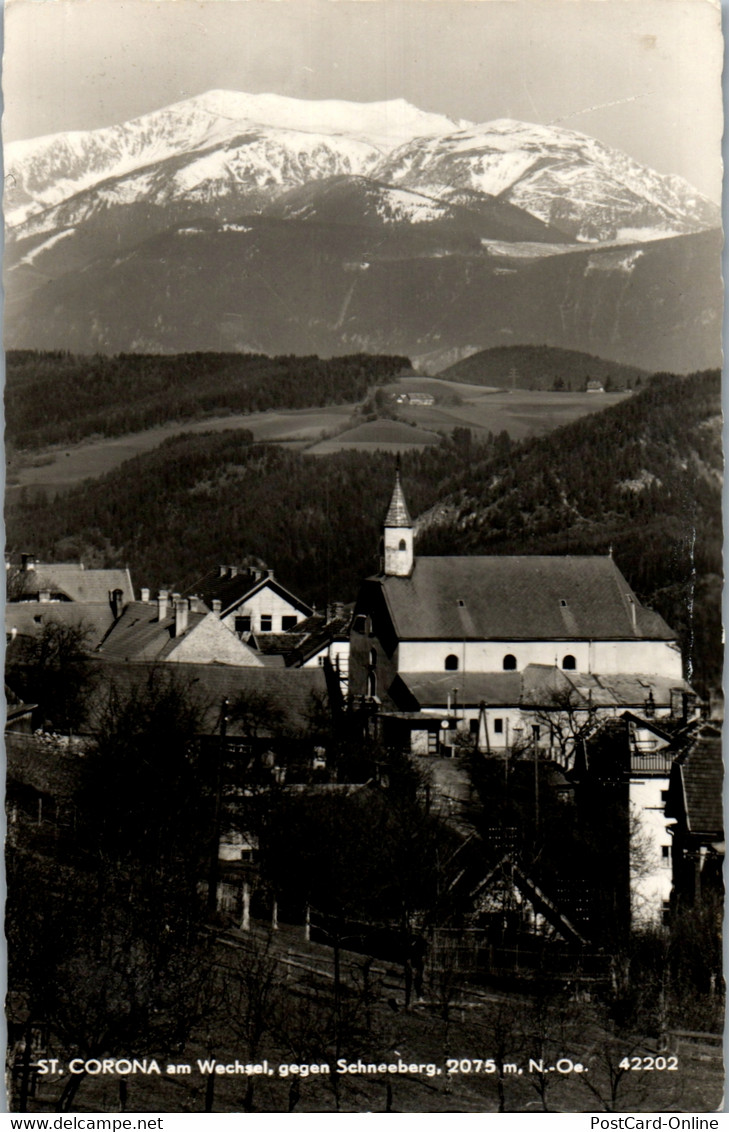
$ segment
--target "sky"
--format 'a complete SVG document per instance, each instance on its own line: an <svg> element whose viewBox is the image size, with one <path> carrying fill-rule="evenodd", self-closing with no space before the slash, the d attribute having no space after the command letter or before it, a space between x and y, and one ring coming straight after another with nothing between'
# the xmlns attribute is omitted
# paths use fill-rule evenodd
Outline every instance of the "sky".
<svg viewBox="0 0 729 1132"><path fill-rule="evenodd" d="M6 0L3 75L5 141L61 131L111 125L214 88L276 93L299 98L374 101L403 97L422 109L480 122L506 117L562 126L589 134L663 173L678 173L713 200L720 200L721 76L722 53L720 8L711 0Z"/></svg>

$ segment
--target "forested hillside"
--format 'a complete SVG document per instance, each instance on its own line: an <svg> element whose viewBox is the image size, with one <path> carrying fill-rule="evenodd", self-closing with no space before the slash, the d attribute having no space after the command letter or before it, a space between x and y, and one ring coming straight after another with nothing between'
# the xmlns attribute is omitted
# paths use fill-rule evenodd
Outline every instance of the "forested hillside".
<svg viewBox="0 0 729 1132"><path fill-rule="evenodd" d="M607 553L612 546L616 561L637 592L681 632L684 650L697 683L717 685L721 666L722 470L720 374L712 371L686 377L658 376L640 393L612 407L514 447L506 458L474 462L455 491L419 522L421 553L448 553L450 546L469 554L541 553L568 554Z"/></svg>
<svg viewBox="0 0 729 1132"><path fill-rule="evenodd" d="M489 386L523 389L582 391L590 380L599 381L606 390L637 389L648 380L649 374L635 366L626 365L582 352L544 345L516 345L491 348L469 355L437 375L443 379Z"/></svg>
<svg viewBox="0 0 729 1132"><path fill-rule="evenodd" d="M274 408L300 408L362 400L372 385L390 379L410 364L408 358L360 354L323 360L317 357L269 357L260 354L200 353L173 355L122 354L117 356L81 356L63 352L9 351L6 362L5 414L8 439L19 448L33 448L56 443L72 443L93 435L117 436L172 421L180 421L229 412L251 412Z"/></svg>
<svg viewBox="0 0 729 1132"><path fill-rule="evenodd" d="M419 553L466 554L535 553L603 554L612 547L618 565L641 598L657 610L679 631L693 681L704 692L720 681L721 503L722 458L719 374L712 372L682 378L664 377L618 405L579 420L538 439L512 444L505 434L476 445L467 429L456 429L452 439L419 452L402 453L403 482L412 514L419 515ZM130 564L135 585L185 587L216 562L234 562L249 554L264 558L284 583L311 603L354 599L360 578L376 570L380 528L392 487L394 460L388 453L347 452L321 458L252 443L245 431L175 437L153 452L129 461L115 472L47 502L28 500L7 511L7 540L10 551L32 551L46 559L66 560L81 557L90 565Z"/></svg>

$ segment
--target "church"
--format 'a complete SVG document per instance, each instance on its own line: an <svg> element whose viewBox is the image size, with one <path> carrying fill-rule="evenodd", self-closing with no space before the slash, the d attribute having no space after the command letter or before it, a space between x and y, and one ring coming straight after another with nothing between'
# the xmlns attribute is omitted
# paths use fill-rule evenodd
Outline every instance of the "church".
<svg viewBox="0 0 729 1132"><path fill-rule="evenodd" d="M642 605L610 556L416 556L414 549L414 531L398 471L384 526L379 573L363 582L354 611L350 643L350 691L355 700L369 702L381 718L383 738L418 753L448 755L467 736L484 751L534 745L565 761L565 715L576 734L582 724L630 710L653 717L684 717L693 710L695 696L683 677L682 658L676 634L659 615Z"/></svg>

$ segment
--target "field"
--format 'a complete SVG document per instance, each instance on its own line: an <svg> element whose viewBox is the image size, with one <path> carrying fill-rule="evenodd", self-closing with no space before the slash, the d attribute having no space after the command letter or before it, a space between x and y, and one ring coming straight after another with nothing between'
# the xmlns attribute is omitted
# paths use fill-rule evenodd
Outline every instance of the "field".
<svg viewBox="0 0 729 1132"><path fill-rule="evenodd" d="M424 377L402 378L385 386L386 393L431 392L438 400L433 406L397 405L398 420L383 419L354 424L355 404L208 417L194 422L176 422L115 438L102 438L70 446L55 447L8 461L6 502L16 502L21 488L52 495L89 478L96 478L117 467L131 457L152 450L169 437L178 434L247 428L257 441L293 445L317 455L354 449L395 451L405 447L421 447L438 442L441 435L449 435L455 427L469 428L476 437L505 430L515 440L542 434L586 414L616 403L630 394L606 394L566 393L518 390L514 392Z"/></svg>

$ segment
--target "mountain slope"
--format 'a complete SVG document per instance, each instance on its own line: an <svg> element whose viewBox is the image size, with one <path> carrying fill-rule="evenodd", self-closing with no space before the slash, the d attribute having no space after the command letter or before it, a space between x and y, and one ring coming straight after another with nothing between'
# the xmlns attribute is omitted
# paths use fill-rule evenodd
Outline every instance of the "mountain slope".
<svg viewBox="0 0 729 1132"><path fill-rule="evenodd" d="M720 236L710 232L621 248L490 241L436 224L355 226L249 216L234 222L191 223L53 278L29 293L21 286L10 288L6 306L6 341L9 348L69 349L77 353L236 351L330 355L363 351L407 355L415 360L433 351L474 349L517 343L554 346L583 351L650 370L683 371L720 364Z"/></svg>
<svg viewBox="0 0 729 1132"><path fill-rule="evenodd" d="M515 447L504 457L472 464L453 491L417 521L420 553L504 554L509 553L586 554L611 552L637 592L679 631L691 674L703 688L720 686L721 663L722 485L723 460L720 373L708 372L683 378L663 376L626 401Z"/></svg>

